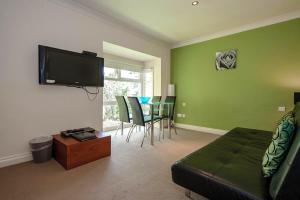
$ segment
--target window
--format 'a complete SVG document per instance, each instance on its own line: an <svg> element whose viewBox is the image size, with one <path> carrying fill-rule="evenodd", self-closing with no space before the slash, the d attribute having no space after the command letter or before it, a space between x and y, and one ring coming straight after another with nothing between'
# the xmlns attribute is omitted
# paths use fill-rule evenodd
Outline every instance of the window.
<svg viewBox="0 0 300 200"><path fill-rule="evenodd" d="M106 67L104 69L104 74L105 78L118 78L118 73L117 69Z"/></svg>
<svg viewBox="0 0 300 200"><path fill-rule="evenodd" d="M149 96L149 97L153 96L153 70L151 69L145 69L143 72L143 90L144 88L143 95L145 96Z"/></svg>
<svg viewBox="0 0 300 200"><path fill-rule="evenodd" d="M142 71L142 67L126 66L124 64L109 62L105 64L104 71L105 81L104 79L103 98L103 118L104 122L103 125L105 130L114 129L119 125L118 118L118 108L115 96L141 96L143 95L152 96L153 90L153 75L152 71Z"/></svg>
<svg viewBox="0 0 300 200"><path fill-rule="evenodd" d="M129 79L133 79L138 80L140 79L140 72L136 72L127 70L121 70L121 78Z"/></svg>

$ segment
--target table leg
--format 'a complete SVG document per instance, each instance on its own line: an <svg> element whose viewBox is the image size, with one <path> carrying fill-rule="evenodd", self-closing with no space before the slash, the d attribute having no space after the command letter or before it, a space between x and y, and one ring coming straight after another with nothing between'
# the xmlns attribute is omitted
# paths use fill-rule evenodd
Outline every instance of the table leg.
<svg viewBox="0 0 300 200"><path fill-rule="evenodd" d="M155 106L151 105L150 107L151 111L151 145L154 145L154 126L153 119L154 115L153 117L154 109L153 107Z"/></svg>

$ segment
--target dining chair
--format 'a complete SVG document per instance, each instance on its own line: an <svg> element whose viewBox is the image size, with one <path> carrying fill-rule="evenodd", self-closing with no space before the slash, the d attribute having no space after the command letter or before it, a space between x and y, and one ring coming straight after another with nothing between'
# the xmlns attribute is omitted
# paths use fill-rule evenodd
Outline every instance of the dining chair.
<svg viewBox="0 0 300 200"><path fill-rule="evenodd" d="M155 115L159 115L160 107L160 105L153 105L153 114ZM153 102L151 103L159 103L161 100L161 96L153 96L151 101Z"/></svg>
<svg viewBox="0 0 300 200"><path fill-rule="evenodd" d="M162 105L161 116L162 120L167 119L169 120L168 125L171 129L173 128L175 132L176 136L177 134L177 132L174 121L175 108L176 96L166 96L166 98L164 102L167 103ZM163 135L163 139L164 137L164 131L162 131ZM163 128L164 130L164 127Z"/></svg>
<svg viewBox="0 0 300 200"><path fill-rule="evenodd" d="M121 127L121 135L123 135L124 125L124 123L129 123L131 122L131 118L129 112L128 106L127 104L124 96L115 96L118 106L119 110L119 119L121 123L120 124L116 132L116 135L118 131Z"/></svg>
<svg viewBox="0 0 300 200"><path fill-rule="evenodd" d="M151 116L147 115L144 115L143 112L141 105L137 97L128 97L128 100L131 108L132 114L132 120L133 126L131 127L127 137L126 141L129 142L131 136L134 128L137 126L141 126L145 127L144 132L143 141L142 139L141 147L142 147L147 133L149 133L149 129L151 128ZM153 122L156 122L160 120L162 118L158 116L154 116Z"/></svg>

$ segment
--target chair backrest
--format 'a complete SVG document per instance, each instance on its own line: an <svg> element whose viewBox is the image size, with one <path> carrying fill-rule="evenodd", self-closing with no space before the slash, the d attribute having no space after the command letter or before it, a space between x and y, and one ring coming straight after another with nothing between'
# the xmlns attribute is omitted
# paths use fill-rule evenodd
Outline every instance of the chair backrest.
<svg viewBox="0 0 300 200"><path fill-rule="evenodd" d="M160 102L161 100L161 96L153 96L152 98L152 102Z"/></svg>
<svg viewBox="0 0 300 200"><path fill-rule="evenodd" d="M119 117L120 121L128 123L130 123L130 118L129 113L128 106L124 97L125 96L115 96L115 98L116 98L119 110Z"/></svg>
<svg viewBox="0 0 300 200"><path fill-rule="evenodd" d="M160 105L153 105L153 114L155 115L159 115L160 107ZM156 103L161 101L161 96L153 96L152 99L152 103Z"/></svg>
<svg viewBox="0 0 300 200"><path fill-rule="evenodd" d="M165 103L172 103L169 106L170 106L169 110L170 109L169 117L172 121L174 118L174 112L175 108L176 96L166 96ZM165 104L163 107L163 115L168 115L168 109L168 105Z"/></svg>
<svg viewBox="0 0 300 200"><path fill-rule="evenodd" d="M274 200L286 200L284 199L293 200L300 200L300 192L299 188L300 182L300 103L297 103L294 110L295 114L296 130L291 146L287 155L285 159L281 164L277 172L273 176L271 180L269 191L271 196Z"/></svg>
<svg viewBox="0 0 300 200"><path fill-rule="evenodd" d="M135 124L141 126L145 126L145 124L143 112L141 106L137 97L128 97L128 100L131 108L132 114L132 118L133 124Z"/></svg>

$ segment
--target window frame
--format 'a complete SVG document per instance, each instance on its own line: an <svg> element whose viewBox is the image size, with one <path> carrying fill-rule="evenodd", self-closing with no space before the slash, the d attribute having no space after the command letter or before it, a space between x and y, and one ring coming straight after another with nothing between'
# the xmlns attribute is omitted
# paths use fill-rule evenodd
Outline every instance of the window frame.
<svg viewBox="0 0 300 200"><path fill-rule="evenodd" d="M108 80L109 81L125 82L130 83L139 83L140 85L140 89L141 95L146 95L144 94L145 90L145 86L144 73L147 72L151 71L152 75L152 94L154 94L154 72L153 67L149 67L133 65L107 59L106 58L104 65L104 71L106 67L107 68L111 68L116 70L117 78L107 77L104 76L104 81ZM139 79L122 78L121 75L121 70L125 70L139 73ZM103 97L103 107L106 106L114 106L118 105L116 100L104 101L104 94ZM112 130L117 127L106 127L106 129L111 130ZM103 87L103 91L104 93L104 89ZM104 114L103 117L104 119Z"/></svg>
<svg viewBox="0 0 300 200"><path fill-rule="evenodd" d="M106 61L104 64L104 71L106 67L109 68L111 68L117 70L117 78L105 77L104 75L104 81L107 80L111 81L126 82L140 83L141 87L141 95L143 95L144 91L144 85L143 74L144 66L140 66L131 64L128 64L116 61L110 60L106 60ZM125 70L139 73L139 77L138 79L122 78L121 75L121 70ZM110 105L117 105L117 104L116 100L112 101L104 101L104 98L103 101L103 106Z"/></svg>

